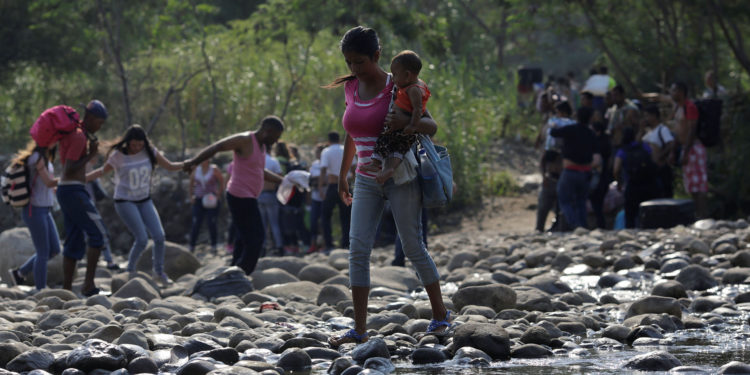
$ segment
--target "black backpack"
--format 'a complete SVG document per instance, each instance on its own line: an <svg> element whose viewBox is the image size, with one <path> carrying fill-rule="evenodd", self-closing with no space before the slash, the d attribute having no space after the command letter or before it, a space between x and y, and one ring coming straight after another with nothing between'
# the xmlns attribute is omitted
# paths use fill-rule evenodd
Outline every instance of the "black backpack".
<svg viewBox="0 0 750 375"><path fill-rule="evenodd" d="M629 183L638 183L640 184L653 182L656 175L657 167L655 163L653 162L651 154L644 148L642 143L637 143L626 148L626 154L625 169L629 178Z"/></svg>
<svg viewBox="0 0 750 375"><path fill-rule="evenodd" d="M695 104L698 110L699 116L696 126L697 137L705 147L711 147L717 145L720 141L720 129L722 110L722 100L718 99L703 99L701 100L696 100Z"/></svg>

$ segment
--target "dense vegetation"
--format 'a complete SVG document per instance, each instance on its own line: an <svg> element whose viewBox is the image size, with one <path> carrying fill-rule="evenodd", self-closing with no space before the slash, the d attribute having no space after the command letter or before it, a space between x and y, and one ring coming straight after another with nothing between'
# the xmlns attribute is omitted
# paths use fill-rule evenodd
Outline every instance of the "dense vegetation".
<svg viewBox="0 0 750 375"><path fill-rule="evenodd" d="M321 141L328 130L339 129L343 108L342 91L319 88L347 70L338 50L338 39L347 29L360 23L378 29L383 47L383 67L401 49L412 49L421 54L426 63L422 76L434 92L429 107L440 124L439 141L447 145L453 155L461 203L474 203L481 194L497 190L490 176L487 151L500 136L527 139L535 133L538 119L517 107L515 70L521 66L542 66L547 74L563 74L573 70L581 81L590 66L604 64L629 91L658 91L673 79L686 80L695 91L702 89L702 72L709 68L716 70L722 83L738 95L728 122L736 123L721 155L723 178L718 196L738 207L745 205L750 187L740 162L747 159L749 134L743 123L748 118L746 97L750 68L746 39L750 39L750 10L742 0L726 1L629 0L617 2L589 0L552 1L548 0L396 0L246 0L179 0L157 1L133 0L14 0L0 2L0 38L4 48L0 50L0 125L4 133L0 144L6 152L26 141L28 127L45 107L61 103L77 106L91 98L103 99L112 113L103 137L114 137L132 122L144 125L162 147L180 154L235 131L252 128L259 118L270 113L282 116L290 129L283 138L300 144ZM743 211L724 207L723 213L731 216Z"/></svg>

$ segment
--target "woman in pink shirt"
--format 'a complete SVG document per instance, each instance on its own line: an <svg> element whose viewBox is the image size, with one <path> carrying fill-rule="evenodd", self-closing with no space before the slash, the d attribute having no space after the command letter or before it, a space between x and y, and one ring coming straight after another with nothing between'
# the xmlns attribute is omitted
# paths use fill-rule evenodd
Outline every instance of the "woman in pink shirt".
<svg viewBox="0 0 750 375"><path fill-rule="evenodd" d="M448 329L451 321L450 313L443 304L437 269L420 237L421 189L416 178L398 185L391 178L382 185L375 181L376 171L371 165L371 158L376 141L387 122L390 128L398 130L409 124L409 116L388 112L394 85L391 75L383 70L378 64L380 53L379 38L374 30L360 26L347 31L341 41L341 50L351 74L337 79L327 87L345 86L346 109L342 121L346 134L344 145L344 152L338 184L340 198L348 205L352 206L350 237L349 271L353 302L355 327L342 335L329 338L329 344L335 347L345 343L361 343L367 341L366 323L368 298L370 289L370 257L377 225L380 221L385 200L390 201L396 226L402 240L404 252L415 268L428 294L432 306L433 318L427 330L427 334L438 334ZM416 133L434 135L438 127L427 112L417 125ZM353 197L350 191L346 176L356 150L358 161Z"/></svg>

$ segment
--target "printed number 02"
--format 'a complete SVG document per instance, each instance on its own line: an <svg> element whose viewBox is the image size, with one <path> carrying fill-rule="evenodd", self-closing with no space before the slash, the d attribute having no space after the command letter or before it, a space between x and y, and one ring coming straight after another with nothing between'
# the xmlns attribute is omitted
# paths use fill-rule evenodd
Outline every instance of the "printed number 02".
<svg viewBox="0 0 750 375"><path fill-rule="evenodd" d="M150 180L150 168L146 166L136 169L131 169L129 172L129 184L131 189L145 188L149 186Z"/></svg>

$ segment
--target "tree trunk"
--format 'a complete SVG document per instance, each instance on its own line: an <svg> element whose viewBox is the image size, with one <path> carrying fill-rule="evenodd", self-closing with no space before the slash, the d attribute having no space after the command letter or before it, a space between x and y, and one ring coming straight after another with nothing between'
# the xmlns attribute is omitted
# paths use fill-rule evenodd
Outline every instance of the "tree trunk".
<svg viewBox="0 0 750 375"><path fill-rule="evenodd" d="M725 17L720 4L714 0L711 0L710 3L712 12L715 16L725 38L737 60L746 72L750 75L750 60L746 52L742 35L736 23L732 20Z"/></svg>
<svg viewBox="0 0 750 375"><path fill-rule="evenodd" d="M133 119L129 94L128 77L122 61L121 52L121 47L120 29L122 18L121 7L117 6L117 0L113 1L111 9L111 17L107 17L107 12L104 7L102 0L97 0L100 25L106 32L108 38L105 38L105 48L113 61L119 79L122 87L122 98L125 115L124 122L124 128L128 127L133 123Z"/></svg>

